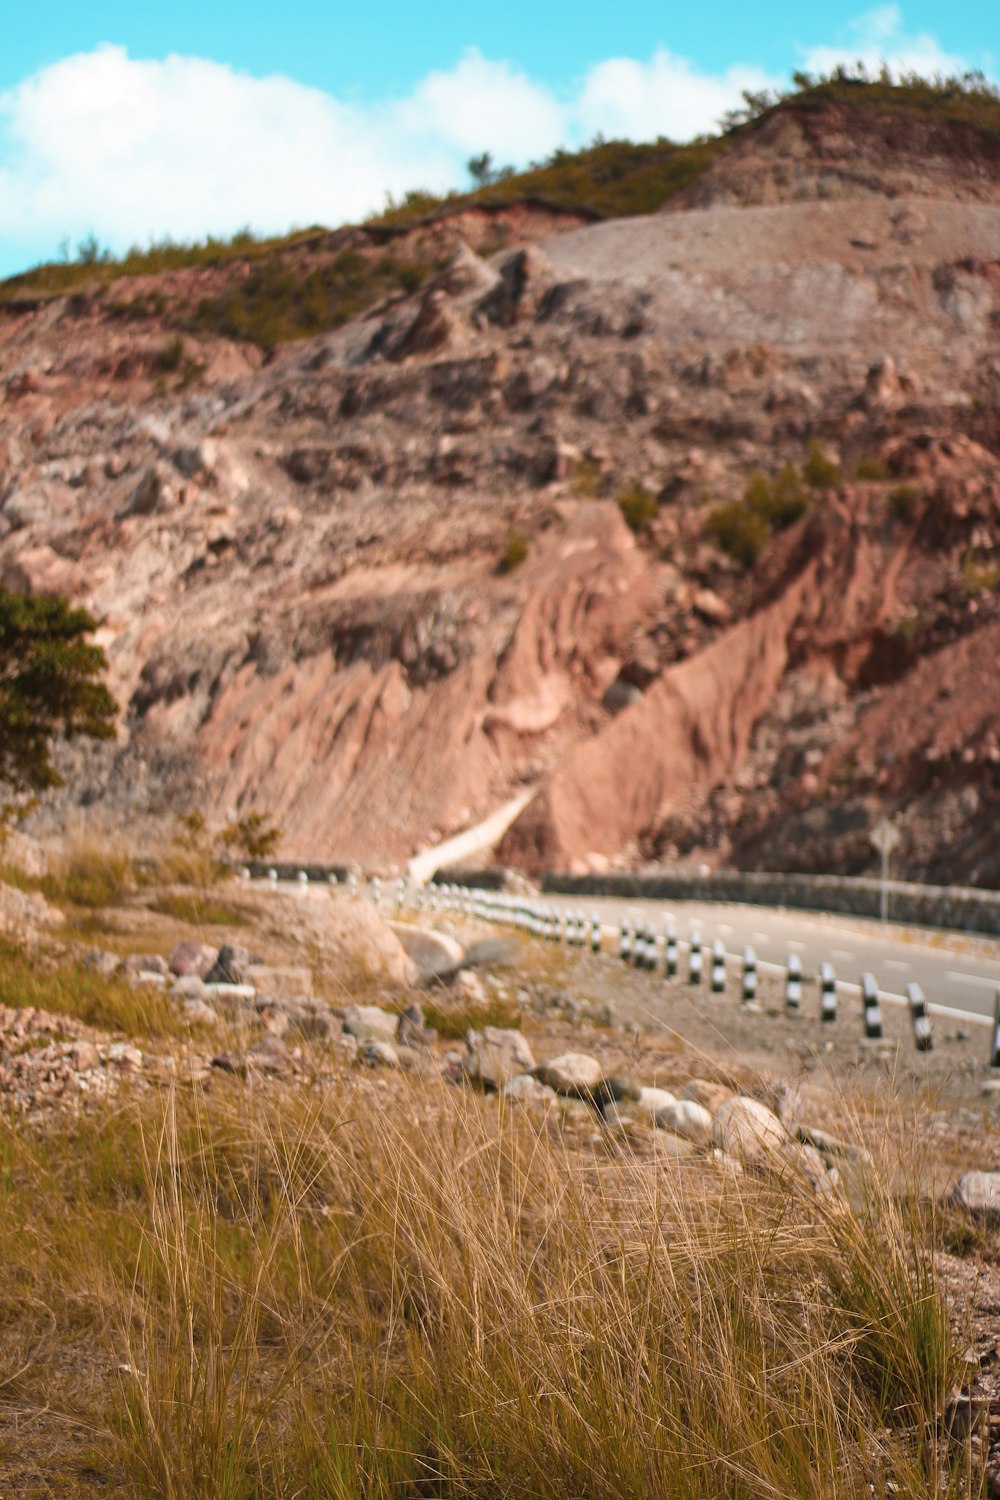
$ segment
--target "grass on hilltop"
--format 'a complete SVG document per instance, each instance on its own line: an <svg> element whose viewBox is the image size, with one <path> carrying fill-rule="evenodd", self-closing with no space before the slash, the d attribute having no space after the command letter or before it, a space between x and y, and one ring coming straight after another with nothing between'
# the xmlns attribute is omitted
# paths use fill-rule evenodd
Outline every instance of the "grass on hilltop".
<svg viewBox="0 0 1000 1500"><path fill-rule="evenodd" d="M250 274L218 294L191 305L181 293L169 300L159 289L137 297L117 291L107 310L118 317L155 319L176 329L249 341L268 351L280 344L340 326L394 291L414 291L432 267L426 259L343 250L317 266L327 231L316 227L277 236L257 236L245 229L228 239L212 237L184 244L165 240L116 257L90 239L79 247L76 258L46 263L0 283L0 306L105 289L120 280L240 261L250 263ZM681 144L663 138L647 143L599 138L578 151L560 150L520 172L506 172L474 191L437 195L414 189L369 222L378 231L416 226L441 214L478 206L501 206L530 199L595 218L654 213L700 176L717 159L774 110L790 102L809 109L830 101L901 115L920 115L973 128L992 139L1000 138L1000 94L981 74L931 80L907 76L898 81L840 68L828 77L795 76L794 86L784 94L745 94L745 105L723 120L719 133Z"/></svg>

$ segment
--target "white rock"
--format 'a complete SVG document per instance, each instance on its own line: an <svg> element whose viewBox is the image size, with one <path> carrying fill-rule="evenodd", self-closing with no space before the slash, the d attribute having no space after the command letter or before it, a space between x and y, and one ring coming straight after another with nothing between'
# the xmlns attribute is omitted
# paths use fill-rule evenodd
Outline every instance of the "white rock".
<svg viewBox="0 0 1000 1500"><path fill-rule="evenodd" d="M954 1201L974 1216L992 1224L1000 1224L1000 1172L974 1171L965 1174L957 1180L953 1195Z"/></svg>
<svg viewBox="0 0 1000 1500"><path fill-rule="evenodd" d="M502 1091L505 1097L516 1100L527 1105L539 1105L548 1106L556 1102L557 1098L555 1091L540 1082L530 1074L522 1073L508 1080L504 1085Z"/></svg>
<svg viewBox="0 0 1000 1500"><path fill-rule="evenodd" d="M398 1018L394 1013L388 1012L377 1006L365 1005L351 1005L345 1009L343 1023L345 1032L360 1040L372 1038L390 1042L395 1039L398 1029Z"/></svg>
<svg viewBox="0 0 1000 1500"><path fill-rule="evenodd" d="M468 1036L469 1056L466 1065L469 1075L488 1088L500 1089L519 1076L528 1073L536 1064L529 1044L518 1030L486 1027L480 1032L470 1032Z"/></svg>
<svg viewBox="0 0 1000 1500"><path fill-rule="evenodd" d="M655 1120L658 1127L697 1145L707 1144L712 1136L713 1118L706 1108L692 1100L677 1100L656 1111Z"/></svg>
<svg viewBox="0 0 1000 1500"><path fill-rule="evenodd" d="M397 1068L401 1066L400 1058L395 1048L387 1041L371 1036L362 1039L359 1049L358 1055L361 1062L370 1067L385 1066L392 1068Z"/></svg>
<svg viewBox="0 0 1000 1500"><path fill-rule="evenodd" d="M570 1096L593 1093L603 1082L603 1069L598 1060L588 1054L564 1053L549 1061L538 1070L538 1078L558 1093Z"/></svg>
<svg viewBox="0 0 1000 1500"><path fill-rule="evenodd" d="M676 1096L668 1090L656 1087L640 1087L637 1105L655 1119L658 1111L676 1103Z"/></svg>
<svg viewBox="0 0 1000 1500"><path fill-rule="evenodd" d="M389 927L398 939L404 951L416 965L422 978L452 973L460 969L464 955L464 948L454 937L436 930L402 922L390 922Z"/></svg>
<svg viewBox="0 0 1000 1500"><path fill-rule="evenodd" d="M728 1155L746 1162L761 1161L771 1156L787 1143L789 1138L784 1126L774 1113L758 1101L745 1096L735 1096L721 1105L714 1117L712 1128L712 1140L714 1145Z"/></svg>

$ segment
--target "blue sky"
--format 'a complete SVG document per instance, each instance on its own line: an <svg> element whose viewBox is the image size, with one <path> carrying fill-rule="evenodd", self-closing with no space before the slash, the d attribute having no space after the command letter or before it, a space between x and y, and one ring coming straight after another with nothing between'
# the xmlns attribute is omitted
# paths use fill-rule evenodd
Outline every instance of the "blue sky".
<svg viewBox="0 0 1000 1500"><path fill-rule="evenodd" d="M745 88L783 83L795 67L823 67L861 55L926 72L978 66L997 77L1000 39L996 0L970 0L948 7L925 0L873 6L818 0L808 7L785 0L716 0L712 6L610 5L583 0L571 11L513 0L489 8L438 0L432 6L298 3L253 8L227 0L174 0L170 6L136 6L135 0L53 1L7 21L0 59L0 275L53 255L64 236L73 244L90 232L117 249L167 233L181 238L234 230L246 222L265 230L358 217L380 205L386 190L462 185L467 156L482 148L517 164L603 133L682 138L708 128Z"/></svg>

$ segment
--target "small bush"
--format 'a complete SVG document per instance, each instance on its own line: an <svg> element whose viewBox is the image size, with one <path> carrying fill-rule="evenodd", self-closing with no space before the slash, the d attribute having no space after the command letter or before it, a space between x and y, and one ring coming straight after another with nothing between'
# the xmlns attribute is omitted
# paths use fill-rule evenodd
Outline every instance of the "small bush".
<svg viewBox="0 0 1000 1500"><path fill-rule="evenodd" d="M155 361L155 367L162 374L174 373L180 369L185 359L185 348L184 341L181 335L177 334L158 350Z"/></svg>
<svg viewBox="0 0 1000 1500"><path fill-rule="evenodd" d="M916 512L922 498L922 492L915 486L904 483L892 488L888 494L888 502L894 514L901 520L908 521L912 519Z"/></svg>
<svg viewBox="0 0 1000 1500"><path fill-rule="evenodd" d="M864 455L857 461L856 472L858 479L877 482L884 482L890 478L890 471L884 458L879 455Z"/></svg>
<svg viewBox="0 0 1000 1500"><path fill-rule="evenodd" d="M517 530L512 530L508 533L499 565L500 572L505 574L514 571L527 557L529 548L527 538Z"/></svg>
<svg viewBox="0 0 1000 1500"><path fill-rule="evenodd" d="M796 470L787 463L772 479L758 471L748 481L742 502L731 501L710 513L706 526L706 535L745 568L751 567L772 533L785 529L801 517L808 508L808 497Z"/></svg>
<svg viewBox="0 0 1000 1500"><path fill-rule="evenodd" d="M705 528L706 536L717 544L722 550L745 568L752 566L769 538L770 533L766 520L743 502L733 501L714 509L709 516Z"/></svg>
<svg viewBox="0 0 1000 1500"><path fill-rule="evenodd" d="M573 474L573 487L577 494L585 498L596 498L599 492L602 475L600 465L592 459L585 457L576 462Z"/></svg>
<svg viewBox="0 0 1000 1500"><path fill-rule="evenodd" d="M233 905L210 897L202 897L195 894L167 893L151 903L150 910L197 927L205 925L228 926L239 926L245 923L246 915Z"/></svg>
<svg viewBox="0 0 1000 1500"><path fill-rule="evenodd" d="M646 488L638 484L632 484L618 496L618 504L624 519L630 529L637 534L647 528L657 516L658 504L655 496Z"/></svg>
<svg viewBox="0 0 1000 1500"><path fill-rule="evenodd" d="M94 909L116 905L138 884L132 852L122 840L102 834L80 832L69 838L61 854L50 861L50 872L39 883L45 897L56 904Z"/></svg>
<svg viewBox="0 0 1000 1500"><path fill-rule="evenodd" d="M423 1006L426 1025L435 1029L443 1039L462 1039L470 1029L480 1029L486 1025L508 1029L521 1029L521 1015L515 1003L497 996L490 996L484 1004L476 1005L463 1002L456 1005L440 1005L432 1001Z"/></svg>
<svg viewBox="0 0 1000 1500"><path fill-rule="evenodd" d="M819 444L813 441L802 475L810 488L820 490L834 488L841 483L841 470L823 451Z"/></svg>
<svg viewBox="0 0 1000 1500"><path fill-rule="evenodd" d="M280 842L281 832L277 826L267 822L264 815L255 810L243 818L227 826L221 834L221 842L226 849L234 851L249 859L262 859L274 852Z"/></svg>
<svg viewBox="0 0 1000 1500"><path fill-rule="evenodd" d="M973 599L982 594L996 592L1000 578L1000 568L995 560L982 558L970 553L964 560L962 567L962 586L966 599Z"/></svg>

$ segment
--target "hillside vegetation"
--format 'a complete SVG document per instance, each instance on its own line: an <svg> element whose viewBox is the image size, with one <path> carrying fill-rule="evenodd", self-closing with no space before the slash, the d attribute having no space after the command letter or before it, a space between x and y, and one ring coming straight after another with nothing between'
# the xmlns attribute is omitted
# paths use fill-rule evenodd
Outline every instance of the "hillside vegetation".
<svg viewBox="0 0 1000 1500"><path fill-rule="evenodd" d="M981 73L931 81L912 76L898 81L841 69L826 79L797 74L792 88L783 95L746 94L744 106L721 121L719 133L682 145L663 138L647 143L599 139L579 151L561 150L519 172L505 171L471 191L440 196L413 190L362 228L370 231L367 244L348 247L321 227L294 230L286 235L258 237L247 228L230 237L183 243L164 240L116 257L91 238L78 247L76 257L45 263L0 283L0 306L17 308L67 294L102 292L123 315L161 318L174 328L252 342L263 349L339 327L396 290L414 291L433 266L427 257L385 254L386 231L406 232L472 208L498 209L531 200L596 218L615 218L654 213L693 183L762 121L790 106L816 108L830 102L903 116L930 116L947 123L966 125L1000 141L1000 94ZM114 282L200 268L218 268L227 283L209 297L159 293L123 300L110 290ZM250 275L227 279L225 270L250 262Z"/></svg>

